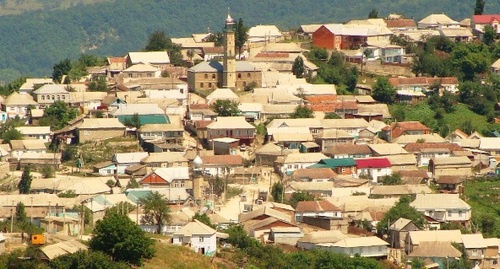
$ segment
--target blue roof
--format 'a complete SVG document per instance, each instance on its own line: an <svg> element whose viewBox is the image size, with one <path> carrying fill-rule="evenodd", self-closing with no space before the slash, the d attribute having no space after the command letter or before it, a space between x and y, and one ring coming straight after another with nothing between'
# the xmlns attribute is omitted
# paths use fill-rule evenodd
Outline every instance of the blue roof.
<svg viewBox="0 0 500 269"><path fill-rule="evenodd" d="M354 159L352 158L340 158L336 159L330 158L328 159L323 159L317 164L322 164L329 168L344 167L348 167L355 166L357 165Z"/></svg>
<svg viewBox="0 0 500 269"><path fill-rule="evenodd" d="M170 124L170 121L167 115L138 115L141 125L148 124ZM126 119L131 117L132 119L133 115L119 115L121 116L117 116L117 117L122 124L125 124Z"/></svg>

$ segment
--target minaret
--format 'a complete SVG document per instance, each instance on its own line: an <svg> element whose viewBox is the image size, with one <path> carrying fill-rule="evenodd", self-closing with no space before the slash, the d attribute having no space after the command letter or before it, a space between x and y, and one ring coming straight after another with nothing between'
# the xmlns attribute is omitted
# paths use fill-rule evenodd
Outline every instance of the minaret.
<svg viewBox="0 0 500 269"><path fill-rule="evenodd" d="M235 37L234 28L235 22L228 12L227 18L225 22L224 35L224 49L223 72L223 88L229 88L234 89L236 86L236 73L235 50Z"/></svg>

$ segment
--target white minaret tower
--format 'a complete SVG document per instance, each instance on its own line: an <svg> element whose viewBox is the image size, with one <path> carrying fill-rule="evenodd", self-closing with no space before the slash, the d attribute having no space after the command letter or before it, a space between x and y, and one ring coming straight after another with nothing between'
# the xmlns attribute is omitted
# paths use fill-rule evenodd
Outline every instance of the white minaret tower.
<svg viewBox="0 0 500 269"><path fill-rule="evenodd" d="M235 54L236 56L235 49L235 37L234 28L235 22L228 12L227 18L225 22L224 35L224 49L223 72L223 88L229 88L234 89L236 86L236 65Z"/></svg>

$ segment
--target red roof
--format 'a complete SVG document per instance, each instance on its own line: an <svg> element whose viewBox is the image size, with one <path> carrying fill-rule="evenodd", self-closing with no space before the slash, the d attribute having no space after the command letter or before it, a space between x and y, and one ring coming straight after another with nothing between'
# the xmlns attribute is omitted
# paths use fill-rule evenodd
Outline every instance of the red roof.
<svg viewBox="0 0 500 269"><path fill-rule="evenodd" d="M312 104L325 103L333 103L337 100L337 96L332 94L328 94L330 95L313 95L307 96L305 97L306 101Z"/></svg>
<svg viewBox="0 0 500 269"><path fill-rule="evenodd" d="M206 54L222 54L224 52L224 48L222 46L220 47L205 47L203 48L203 52Z"/></svg>
<svg viewBox="0 0 500 269"><path fill-rule="evenodd" d="M243 164L243 160L241 155L214 155L212 156L202 156L201 158L203 162L203 165L223 165L234 166L238 166Z"/></svg>
<svg viewBox="0 0 500 269"><path fill-rule="evenodd" d="M334 105L336 110L340 110L344 109L349 110L353 110L358 109L358 105L356 101L337 101Z"/></svg>
<svg viewBox="0 0 500 269"><path fill-rule="evenodd" d="M407 85L431 85L436 82L438 83L450 85L451 84L458 84L458 79L455 77L414 77L410 78L391 78L390 77L389 82L392 86Z"/></svg>
<svg viewBox="0 0 500 269"><path fill-rule="evenodd" d="M208 109L211 107L207 104L200 104L196 103L198 104L190 104L189 107L191 109Z"/></svg>
<svg viewBox="0 0 500 269"><path fill-rule="evenodd" d="M126 57L108 57L108 61L110 64L113 63L125 63L126 61Z"/></svg>
<svg viewBox="0 0 500 269"><path fill-rule="evenodd" d="M331 203L329 201L323 200L319 200L321 201L301 201L297 203L296 210L294 211L299 212L339 212L342 210Z"/></svg>
<svg viewBox="0 0 500 269"><path fill-rule="evenodd" d="M500 14L488 14L486 15L473 15L472 20L475 24L488 24L492 22L494 20L500 21Z"/></svg>
<svg viewBox="0 0 500 269"><path fill-rule="evenodd" d="M305 106L313 111L330 112L334 112L335 110L335 108L333 104L328 104L324 103L326 104L308 104Z"/></svg>
<svg viewBox="0 0 500 269"><path fill-rule="evenodd" d="M384 168L391 167L391 165L390 161L386 158L368 158L364 159L356 159L355 161L357 165L357 168Z"/></svg>
<svg viewBox="0 0 500 269"><path fill-rule="evenodd" d="M385 126L383 130L392 130L392 138L396 138L408 131L420 131L424 134L430 133L430 128L426 126L418 121L407 121L405 122L399 122L393 123L392 122L390 126Z"/></svg>
<svg viewBox="0 0 500 269"><path fill-rule="evenodd" d="M198 120L193 122L196 129L205 128L209 125L215 121L209 120Z"/></svg>

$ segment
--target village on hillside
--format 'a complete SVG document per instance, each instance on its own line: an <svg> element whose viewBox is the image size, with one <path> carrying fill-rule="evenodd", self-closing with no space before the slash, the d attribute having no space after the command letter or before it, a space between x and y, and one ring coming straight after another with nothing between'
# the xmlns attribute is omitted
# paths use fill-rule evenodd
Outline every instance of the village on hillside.
<svg viewBox="0 0 500 269"><path fill-rule="evenodd" d="M144 231L168 236L170 244L187 246L199 255L214 256L228 246L226 228L240 224L248 236L260 242L300 250L318 249L387 261L400 268L412 268L412 261L422 261L424 268L450 268L449 264L466 256L473 268L500 268L500 239L481 233L481 225L473 221L474 211L465 194L466 183L476 179L500 177L500 136L486 136L477 131L453 129L444 136L420 121L397 121L398 115L392 115L389 104L373 97L374 85L364 77L353 84L353 94L339 94L339 85L309 83L321 70L306 54L312 47L342 53L346 63L359 69L359 74L390 76L387 81L395 91L395 103L411 105L426 100L437 84L438 95L459 94L458 77L415 76L410 69L416 53L407 53L405 47L394 43L395 36L415 45L432 36L446 37L454 42L481 42L487 25L500 34L500 15L477 15L459 22L441 14L432 14L419 21L394 14L384 18L356 19L343 24L300 25L297 32L283 32L273 25L257 25L248 29L245 44L237 48L236 22L229 14L223 25L222 46L213 41L211 33L202 33L183 38L171 38L172 43L180 46L185 66L174 66L168 51L135 51L107 58L107 65L87 67L87 75L69 83L64 73L57 82L50 78L27 78L22 86L0 100L3 143L0 147L0 216L3 226L0 235L0 254L35 241L13 224L21 207L28 222L40 228L45 241L38 250L45 261L89 247L79 241L90 238L92 229L111 208L118 208ZM160 224L143 202L156 192L170 209L170 220ZM392 220L397 208L407 206L422 218L399 217ZM488 67L490 73L500 74L500 59ZM89 89L105 81L105 91ZM213 227L195 218L206 215Z"/></svg>

